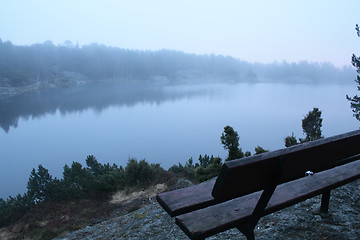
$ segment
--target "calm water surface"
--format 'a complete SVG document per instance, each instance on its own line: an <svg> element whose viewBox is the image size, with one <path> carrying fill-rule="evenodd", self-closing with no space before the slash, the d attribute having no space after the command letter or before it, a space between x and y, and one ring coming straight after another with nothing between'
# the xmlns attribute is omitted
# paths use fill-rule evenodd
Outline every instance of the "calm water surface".
<svg viewBox="0 0 360 240"><path fill-rule="evenodd" d="M191 157L197 159L200 154L211 154L225 158L227 154L220 142L220 136L225 125L231 125L240 134L240 144L243 150L254 152L254 148L259 145L266 149L275 150L284 147L284 138L293 132L298 137L302 137L301 121L305 114L317 106L322 111L324 136L330 136L358 129L360 124L353 116L345 96L356 94L356 85L314 85L258 84L215 84L209 85L176 86L140 89L111 88L104 94L99 94L98 90L90 90L85 93L71 92L46 98L38 96L24 97L11 101L1 102L0 137L1 148L0 155L1 162L0 175L0 197L5 198L26 192L26 185L31 169L41 163L55 177L61 178L64 165L77 161L85 165L86 156L92 154L102 163L114 163L125 166L129 158L145 159L152 163L159 163L166 169L179 162L183 163Z"/></svg>

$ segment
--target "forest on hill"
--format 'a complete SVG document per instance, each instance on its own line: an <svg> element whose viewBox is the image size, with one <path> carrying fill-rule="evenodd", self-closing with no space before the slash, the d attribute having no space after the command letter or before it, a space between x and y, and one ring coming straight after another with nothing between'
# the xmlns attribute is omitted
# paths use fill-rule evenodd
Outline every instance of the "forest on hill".
<svg viewBox="0 0 360 240"><path fill-rule="evenodd" d="M68 41L56 46L51 41L27 46L14 45L9 41L3 42L0 38L0 87L32 87L38 89L44 89L58 87L68 87L94 80L113 80L118 82L125 81L155 82L163 84L184 83L189 83L197 81L202 81L206 82L215 80L237 82L275 82L298 83L336 83L351 82L355 75L353 70L349 65L341 68L336 67L330 63L311 63L304 61L298 63L276 62L271 64L251 63L231 57L219 55L196 55L172 50L144 51L111 47L95 43L81 47Z"/></svg>

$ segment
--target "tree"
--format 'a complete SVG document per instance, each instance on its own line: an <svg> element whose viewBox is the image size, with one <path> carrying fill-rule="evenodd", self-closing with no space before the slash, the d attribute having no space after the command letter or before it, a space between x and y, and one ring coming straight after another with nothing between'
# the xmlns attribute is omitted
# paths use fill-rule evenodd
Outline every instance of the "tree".
<svg viewBox="0 0 360 240"><path fill-rule="evenodd" d="M204 156L200 155L198 159L200 163L200 166L205 168L209 165L210 161L210 155L209 157L206 153Z"/></svg>
<svg viewBox="0 0 360 240"><path fill-rule="evenodd" d="M1 198L0 199L0 227L1 227L12 224L13 223L22 217L34 204L33 199L26 193L22 195L19 194L15 197L9 197L6 201Z"/></svg>
<svg viewBox="0 0 360 240"><path fill-rule="evenodd" d="M40 164L37 171L33 168L30 175L27 185L28 190L28 194L35 202L39 202L43 201L49 197L50 191L50 186L53 180L47 169L45 168Z"/></svg>
<svg viewBox="0 0 360 240"><path fill-rule="evenodd" d="M255 148L255 155L267 152L268 152L270 151L259 146L258 146L256 147Z"/></svg>
<svg viewBox="0 0 360 240"><path fill-rule="evenodd" d="M238 134L232 127L228 126L226 126L225 128L224 126L224 131L221 136L221 142L224 146L225 147L223 148L228 150L228 156L226 160L227 161L235 159L244 157L244 154L239 146L239 138Z"/></svg>
<svg viewBox="0 0 360 240"><path fill-rule="evenodd" d="M317 108L313 108L313 110L308 113L304 118L302 121L302 125L303 131L306 135L307 136L303 139L299 139L301 143L311 141L323 138L321 129L322 125L321 111Z"/></svg>
<svg viewBox="0 0 360 240"><path fill-rule="evenodd" d="M285 142L285 146L288 147L302 143L311 141L323 138L321 129L322 125L321 111L317 108L313 108L313 110L311 111L303 118L302 123L303 133L306 134L305 138L299 138L299 143L297 140L293 132L291 136L287 136L284 140Z"/></svg>
<svg viewBox="0 0 360 240"><path fill-rule="evenodd" d="M293 132L291 136L288 136L284 139L285 143L285 147L289 147L295 145L299 144L298 143L298 142Z"/></svg>
<svg viewBox="0 0 360 240"><path fill-rule="evenodd" d="M246 151L244 155L246 157L250 157L251 156L251 152L250 151Z"/></svg>
<svg viewBox="0 0 360 240"><path fill-rule="evenodd" d="M140 186L144 186L150 183L153 176L153 173L151 167L145 160L145 159L139 161L139 163L136 159L133 158L129 159L126 167L125 168L125 178L127 182L128 186L136 186L136 185Z"/></svg>
<svg viewBox="0 0 360 240"><path fill-rule="evenodd" d="M350 97L347 94L346 96L347 100L351 101L350 102L351 107L354 114L353 115L356 119L360 121L360 97L357 95ZM352 65L355 67L358 74L356 79L355 81L358 85L357 87L359 92L360 90L360 57L357 57L354 53L352 56ZM355 29L356 29L358 37L360 37L359 27L357 23Z"/></svg>
<svg viewBox="0 0 360 240"><path fill-rule="evenodd" d="M77 162L72 162L72 164L70 167L67 165L64 166L63 175L63 182L67 192L66 195L70 198L76 199L77 198L82 198L90 195L90 193L94 191L93 186L94 186L94 182L95 180L93 175L87 169L83 168L81 164Z"/></svg>
<svg viewBox="0 0 360 240"><path fill-rule="evenodd" d="M212 154L209 158L209 156L205 154L203 158L200 154L199 158L200 164L195 170L195 174L198 181L202 182L211 179L215 177L219 174L222 167L222 161L220 157L214 157Z"/></svg>
<svg viewBox="0 0 360 240"><path fill-rule="evenodd" d="M193 163L193 159L191 156L185 164L185 167L188 168L194 168L195 167Z"/></svg>
<svg viewBox="0 0 360 240"><path fill-rule="evenodd" d="M92 155L88 155L90 156L87 156L86 163L92 175L94 175L96 177L100 175L104 174L104 166L98 162L96 158Z"/></svg>

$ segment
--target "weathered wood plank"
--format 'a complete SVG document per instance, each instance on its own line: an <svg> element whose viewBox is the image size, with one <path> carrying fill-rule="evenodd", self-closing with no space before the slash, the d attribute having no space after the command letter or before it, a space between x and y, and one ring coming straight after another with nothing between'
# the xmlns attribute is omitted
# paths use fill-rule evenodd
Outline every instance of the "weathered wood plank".
<svg viewBox="0 0 360 240"><path fill-rule="evenodd" d="M261 191L251 194L212 206L188 213L176 217L176 222L185 233L192 239L201 239L237 226L245 222L250 217L255 206L261 194ZM318 173L308 177L304 177L278 186L275 191L268 205L265 210L265 215L272 213L310 198L360 178L360 159L353 162Z"/></svg>
<svg viewBox="0 0 360 240"><path fill-rule="evenodd" d="M315 172L321 171L336 166L343 159L360 153L360 130L318 140L275 151L236 160L225 162L214 186L212 194L216 200L221 201L227 200L262 190L266 184L273 176L274 169L282 168L282 176L281 183L293 180L298 178L304 176L305 172L309 170Z"/></svg>
<svg viewBox="0 0 360 240"><path fill-rule="evenodd" d="M215 204L215 200L211 194L215 181L214 180L189 187L176 190L159 194L156 196L157 200L162 207L167 211L170 216L176 216L182 214L186 212L192 211L209 206Z"/></svg>
<svg viewBox="0 0 360 240"><path fill-rule="evenodd" d="M172 216L176 216L184 213L202 208L216 203L217 202L221 202L221 199L215 200L211 194L212 189L214 185L215 181L209 181L211 182L204 183L186 188L164 193L158 194L157 199L161 206ZM270 169L274 170L274 166L265 165L268 171ZM249 181L245 181L246 184L240 186L245 187L249 185ZM259 169L254 169L250 171L254 171L258 173ZM260 156L264 159L268 154ZM263 180L260 178L254 180L256 181ZM310 157L307 159L317 160ZM259 157L259 155L255 157Z"/></svg>

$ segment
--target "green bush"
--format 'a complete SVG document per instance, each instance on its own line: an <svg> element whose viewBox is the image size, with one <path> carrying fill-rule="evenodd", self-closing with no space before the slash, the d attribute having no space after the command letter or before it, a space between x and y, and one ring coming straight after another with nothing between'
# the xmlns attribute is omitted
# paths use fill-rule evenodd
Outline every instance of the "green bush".
<svg viewBox="0 0 360 240"><path fill-rule="evenodd" d="M139 163L136 159L132 158L128 161L126 168L125 166L125 179L127 186L145 186L149 185L153 183L157 183L159 179L163 179L166 174L164 169L159 165L161 164L151 164L151 165L144 160L139 161Z"/></svg>
<svg viewBox="0 0 360 240"><path fill-rule="evenodd" d="M83 168L81 164L77 162L73 162L71 166L65 165L63 173L63 183L65 187L66 190L65 195L66 195L68 199L77 199L86 197L90 195L94 185L95 185L95 180L93 175L87 169Z"/></svg>
<svg viewBox="0 0 360 240"><path fill-rule="evenodd" d="M184 166L180 163L177 164L179 165L174 165L171 167L170 167L168 171L173 173L179 177L188 179L192 181L193 181L196 179L195 172L195 165L193 165L193 161L191 157ZM199 164L196 165L199 166Z"/></svg>
<svg viewBox="0 0 360 240"><path fill-rule="evenodd" d="M22 197L19 193L15 198L11 197L9 197L6 201L1 198L0 199L0 227L4 226L13 222L14 222L19 219L34 205L33 200L26 192Z"/></svg>
<svg viewBox="0 0 360 240"><path fill-rule="evenodd" d="M203 158L201 155L199 156L200 166L198 166L195 170L195 174L198 181L201 182L211 179L215 177L219 174L222 167L222 161L220 157L212 157L214 156L209 157L209 156L205 154Z"/></svg>
<svg viewBox="0 0 360 240"><path fill-rule="evenodd" d="M269 150L267 149L265 149L259 146L255 147L255 155L261 154L262 153L269 152Z"/></svg>

